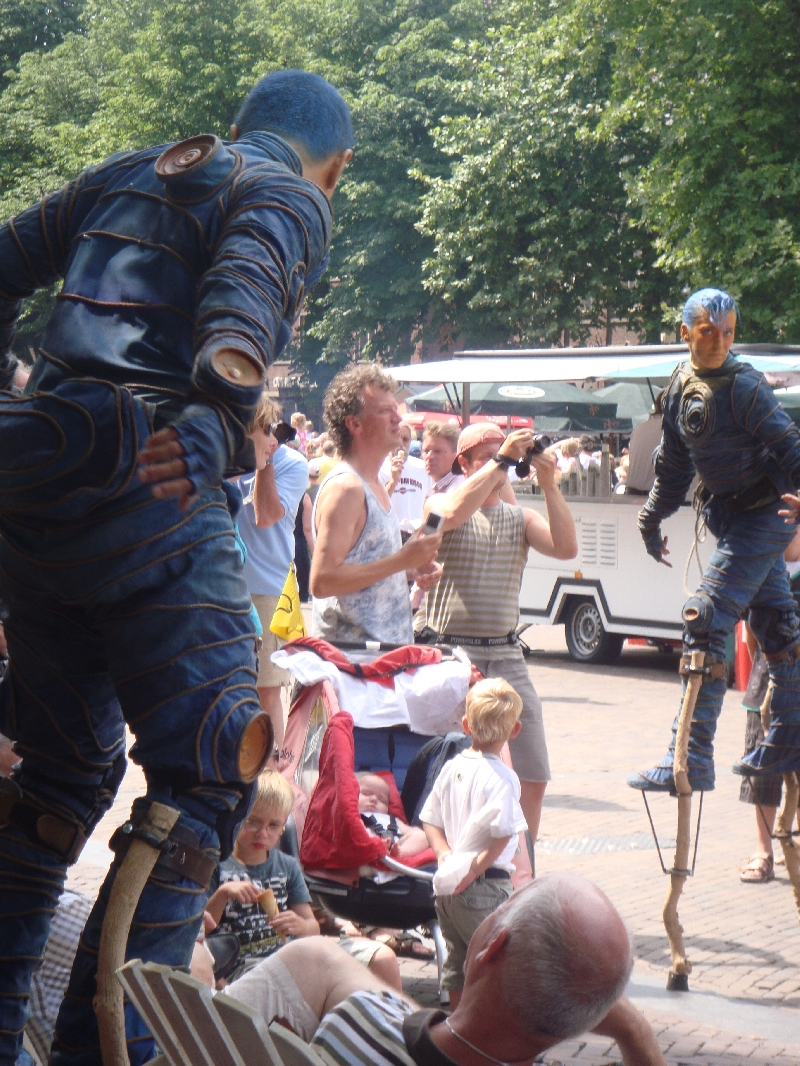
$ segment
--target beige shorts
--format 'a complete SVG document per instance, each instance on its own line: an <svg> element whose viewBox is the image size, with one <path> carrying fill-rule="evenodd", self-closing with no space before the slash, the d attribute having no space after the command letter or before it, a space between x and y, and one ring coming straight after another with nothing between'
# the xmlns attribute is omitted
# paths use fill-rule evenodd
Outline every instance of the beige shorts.
<svg viewBox="0 0 800 1066"><path fill-rule="evenodd" d="M522 728L516 738L509 741L509 747L513 768L521 781L540 782L550 781L551 775L544 726L541 701L531 681L527 665L521 653L512 658L492 658L490 649L466 648L469 658L487 678L499 677L505 679L517 692L523 702L521 717Z"/></svg>
<svg viewBox="0 0 800 1066"><path fill-rule="evenodd" d="M274 634L269 628L280 598L279 596L252 594L251 598L259 616L263 630L262 639L263 643L259 656L259 669L257 683L257 687L261 688L278 687L284 685L289 686L292 681L291 675L288 671L273 664L270 657L272 653L284 646L285 642Z"/></svg>
<svg viewBox="0 0 800 1066"><path fill-rule="evenodd" d="M464 964L470 940L481 923L512 895L511 879L488 879L481 877L474 881L459 895L436 896L435 905L442 934L445 940L447 952L442 972L441 988L448 991L461 991L464 986Z"/></svg>
<svg viewBox="0 0 800 1066"><path fill-rule="evenodd" d="M306 1042L310 1042L319 1026L319 1020L303 997L290 972L280 959L278 951L234 981L221 992L251 1007L266 1020L283 1019L287 1021L294 1032Z"/></svg>

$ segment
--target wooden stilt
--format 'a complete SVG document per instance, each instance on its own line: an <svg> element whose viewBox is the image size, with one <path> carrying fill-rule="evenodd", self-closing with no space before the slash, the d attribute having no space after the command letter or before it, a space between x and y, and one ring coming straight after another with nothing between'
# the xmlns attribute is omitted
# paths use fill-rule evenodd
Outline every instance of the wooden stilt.
<svg viewBox="0 0 800 1066"><path fill-rule="evenodd" d="M686 956L683 940L683 930L679 920L677 906L685 881L689 874L689 862L692 791L688 778L688 747L691 723L698 693L703 680L701 671L706 653L694 651L691 657L691 672L689 677L677 728L673 768L673 774L678 795L678 820L674 864L670 876L670 885L663 908L662 915L671 951L672 965L667 984L669 990L688 990L688 976L693 968Z"/></svg>
<svg viewBox="0 0 800 1066"><path fill-rule="evenodd" d="M125 1031L123 990L116 977L117 970L123 965L133 916L145 885L161 852L139 838L133 838L113 884L101 932L97 974L97 991L93 1002L99 1030L103 1066L130 1066ZM179 817L179 811L173 807L153 802L140 827L160 841L165 841Z"/></svg>
<svg viewBox="0 0 800 1066"><path fill-rule="evenodd" d="M785 859L787 873L791 882L799 919L800 917L800 857L794 838L791 834L798 806L798 797L800 793L800 787L797 773L788 773L783 775L784 787L783 802L778 817L778 826L776 837L780 841Z"/></svg>

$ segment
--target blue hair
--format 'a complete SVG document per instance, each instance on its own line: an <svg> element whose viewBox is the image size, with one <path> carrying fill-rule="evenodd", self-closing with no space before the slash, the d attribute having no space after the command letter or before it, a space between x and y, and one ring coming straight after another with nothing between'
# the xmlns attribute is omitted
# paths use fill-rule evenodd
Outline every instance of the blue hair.
<svg viewBox="0 0 800 1066"><path fill-rule="evenodd" d="M319 162L353 147L353 132L349 108L337 90L319 75L297 70L280 70L263 77L249 93L240 108L235 120L241 135L256 131L272 132L303 147L312 162Z"/></svg>
<svg viewBox="0 0 800 1066"><path fill-rule="evenodd" d="M719 322L732 310L740 321L740 313L736 301L728 292L715 288L703 288L691 294L686 301L682 314L682 321L689 329L693 326L696 319L701 312L707 312L712 321Z"/></svg>

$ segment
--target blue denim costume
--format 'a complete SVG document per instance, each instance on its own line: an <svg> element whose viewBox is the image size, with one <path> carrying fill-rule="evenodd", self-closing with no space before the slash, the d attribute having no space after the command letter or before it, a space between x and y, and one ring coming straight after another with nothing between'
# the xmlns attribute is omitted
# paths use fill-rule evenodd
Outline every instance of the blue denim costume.
<svg viewBox="0 0 800 1066"><path fill-rule="evenodd" d="M138 823L154 799L181 811L172 839L189 866L160 860L136 910L127 955L174 965L187 965L201 919L211 873L246 811L270 731L258 701L251 606L220 477L246 468L246 431L263 388L232 385L217 373L211 359L220 348L236 348L265 368L288 340L306 288L325 269L332 218L328 200L301 175L300 161L286 141L254 132L230 146L211 137L170 180L160 181L154 165L167 146L115 156L0 228L0 354L9 348L22 298L62 276L65 280L25 397L0 394L0 596L8 602L9 671L0 689L0 731L16 740L23 766L0 797L0 1063L9 1066L18 1059L31 973L41 959L67 867L114 798L125 768L125 724L137 737L131 756L144 767L148 794L134 803L132 822ZM54 1064L100 1064L93 1004L97 946L105 907L126 838L118 833L113 845L118 853L85 929L55 1033ZM168 424L177 427L198 499L183 513L173 500L158 501L136 477L137 455L150 433ZM133 1009L126 1007L129 1050L134 1065L153 1056L152 1040ZM13 359L0 356L0 373Z"/></svg>
<svg viewBox="0 0 800 1066"><path fill-rule="evenodd" d="M768 660L770 676L775 685L772 701L773 724L763 744L734 767L738 773L783 772L800 767L800 630L782 554L797 531L779 516L781 494L800 486L800 433L779 405L763 375L730 355L720 369L697 373L688 362L677 368L665 393L662 442L655 463L656 481L638 520L648 553L658 560L662 544L660 523L680 506L697 470L704 489L700 504L709 529L719 539L697 591L684 607L684 653L702 649L713 669L700 688L691 726L688 761L689 782L694 790L714 789L713 739L726 687L724 672L725 638L745 615ZM676 716L670 748L658 766L631 777L628 784L639 789L672 790Z"/></svg>

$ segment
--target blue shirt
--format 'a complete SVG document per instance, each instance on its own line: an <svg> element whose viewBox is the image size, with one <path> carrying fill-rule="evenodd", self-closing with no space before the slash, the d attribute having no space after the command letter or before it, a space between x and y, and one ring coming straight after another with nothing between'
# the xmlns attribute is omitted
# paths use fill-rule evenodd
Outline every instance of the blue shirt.
<svg viewBox="0 0 800 1066"><path fill-rule="evenodd" d="M301 453L282 445L277 450L273 458L274 473L279 498L285 514L270 528L257 528L253 503L246 501L238 516L238 528L247 550L247 558L244 565L244 575L250 594L280 596L295 552L294 527L298 508L308 484L308 464ZM250 497L254 489L255 475L246 475L239 480L239 487L245 501Z"/></svg>

